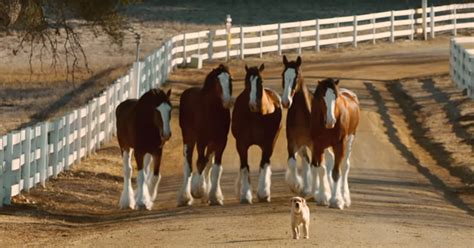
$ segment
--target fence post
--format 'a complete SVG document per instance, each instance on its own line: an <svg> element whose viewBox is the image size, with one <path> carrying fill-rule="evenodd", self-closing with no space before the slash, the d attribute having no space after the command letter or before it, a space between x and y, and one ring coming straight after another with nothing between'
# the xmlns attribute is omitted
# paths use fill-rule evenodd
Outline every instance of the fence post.
<svg viewBox="0 0 474 248"><path fill-rule="evenodd" d="M244 27L240 26L240 57L243 61L244 57L244 48L245 50L244 41L244 35L243 28Z"/></svg>
<svg viewBox="0 0 474 248"><path fill-rule="evenodd" d="M391 42L393 43L395 39L394 32L395 31L394 28L394 22L395 20L394 15L394 11L391 11L391 15L390 19L391 23L390 32L391 32L390 41Z"/></svg>
<svg viewBox="0 0 474 248"><path fill-rule="evenodd" d="M410 40L412 41L414 40L414 36L415 32L416 32L414 23L415 23L414 17L414 13L412 13L409 15L410 23L411 23L410 26L411 32L410 36ZM414 11L415 13L415 10Z"/></svg>
<svg viewBox="0 0 474 248"><path fill-rule="evenodd" d="M86 144L86 152L88 156L91 155L92 149L91 145L92 135L92 103L89 103L87 106L87 125Z"/></svg>
<svg viewBox="0 0 474 248"><path fill-rule="evenodd" d="M77 157L75 161L77 163L79 163L81 159L81 145L82 147L81 140L81 134L82 124L81 111L82 110L78 109L75 111L76 115L76 133L77 135L75 143L76 147L76 151Z"/></svg>
<svg viewBox="0 0 474 248"><path fill-rule="evenodd" d="M432 4L430 11L430 31L431 39L434 39L435 37L435 14L433 5Z"/></svg>
<svg viewBox="0 0 474 248"><path fill-rule="evenodd" d="M53 151L52 155L50 159L50 163L52 167L53 175L54 178L56 178L58 173L58 168L57 170L58 164L58 142L59 142L58 138L59 124L59 120L57 120L52 123L53 126L51 135L51 139L50 139L53 146Z"/></svg>
<svg viewBox="0 0 474 248"><path fill-rule="evenodd" d="M187 55L186 48L187 44L186 37L186 33L184 33L183 36L183 60L182 64L185 65L187 64Z"/></svg>
<svg viewBox="0 0 474 248"><path fill-rule="evenodd" d="M65 117L65 128L64 132L65 138L65 142L63 150L64 160L64 169L67 170L69 169L69 165L70 163L69 159L70 149L70 137L69 139L70 133L70 113L67 113Z"/></svg>
<svg viewBox="0 0 474 248"><path fill-rule="evenodd" d="M259 38L260 36L260 58L264 57L263 56L262 48L263 46L262 36L263 36L262 26L260 24Z"/></svg>
<svg viewBox="0 0 474 248"><path fill-rule="evenodd" d="M140 95L140 87L141 81L140 83L141 77L141 63L139 62L134 62L133 65L133 77L131 81L131 87L130 98L136 98L138 99Z"/></svg>
<svg viewBox="0 0 474 248"><path fill-rule="evenodd" d="M282 53L282 40L281 38L282 34L281 25L282 24L278 23L278 53L281 57Z"/></svg>
<svg viewBox="0 0 474 248"><path fill-rule="evenodd" d="M316 31L316 38L315 49L318 53L320 50L320 28L319 19L316 19L316 23L315 27Z"/></svg>
<svg viewBox="0 0 474 248"><path fill-rule="evenodd" d="M0 136L0 207L4 206L3 205L4 197L4 189L5 191L4 184L4 180L5 180L3 172L4 170L4 166L6 165L6 161L4 147L6 140L3 138L6 136L2 136L1 138Z"/></svg>
<svg viewBox="0 0 474 248"><path fill-rule="evenodd" d="M40 181L43 187L45 186L45 182L47 177L48 177L47 173L48 163L49 152L48 139L48 129L49 125L47 122L43 122L41 125L40 149L40 162L39 166L40 174Z"/></svg>
<svg viewBox="0 0 474 248"><path fill-rule="evenodd" d="M457 36L457 27L456 29L457 21L457 5L455 4L451 5L454 6L452 10L453 20L452 18L453 30L452 35L455 36Z"/></svg>
<svg viewBox="0 0 474 248"><path fill-rule="evenodd" d="M23 190L24 188L25 192L29 192L30 184L30 179L31 151L31 134L32 130L31 127L26 127L25 130L26 134L25 135L25 140L24 144L22 148L25 156L25 160L24 167L22 171L23 175L22 176L24 184ZM0 162L2 161L1 159Z"/></svg>
<svg viewBox="0 0 474 248"><path fill-rule="evenodd" d="M101 113L100 96L97 98L96 105L96 141L95 148L96 150L100 149L100 142L101 124L100 119ZM129 96L131 94L130 90L129 92ZM130 81L130 83L131 85L132 81Z"/></svg>
<svg viewBox="0 0 474 248"><path fill-rule="evenodd" d="M357 48L357 24L358 26L357 16L354 16L353 19L353 47Z"/></svg>
<svg viewBox="0 0 474 248"><path fill-rule="evenodd" d="M11 202L11 188L13 176L12 170L13 150L13 136L12 132L11 132L7 134L7 143L5 157L5 173L3 174L4 178L3 182L4 192L3 204L5 204L9 205Z"/></svg>
<svg viewBox="0 0 474 248"><path fill-rule="evenodd" d="M422 22L423 34L424 40L427 40L427 20L426 22L427 16L427 0L422 0Z"/></svg>
<svg viewBox="0 0 474 248"><path fill-rule="evenodd" d="M301 22L299 22L299 44L298 51L298 55L301 55L301 52L302 48L301 50L302 36L301 38L302 34L302 29Z"/></svg>
<svg viewBox="0 0 474 248"><path fill-rule="evenodd" d="M213 40L214 32L213 30L209 30L208 37L208 57L209 61L212 61L213 57Z"/></svg>
<svg viewBox="0 0 474 248"><path fill-rule="evenodd" d="M375 46L376 42L376 36L375 38L376 30L375 26L376 22L376 19L373 15L371 20L372 28L372 42Z"/></svg>

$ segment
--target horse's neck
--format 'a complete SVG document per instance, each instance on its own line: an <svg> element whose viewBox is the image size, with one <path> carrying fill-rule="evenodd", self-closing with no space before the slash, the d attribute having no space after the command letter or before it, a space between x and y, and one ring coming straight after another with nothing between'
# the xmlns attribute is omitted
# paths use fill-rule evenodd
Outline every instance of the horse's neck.
<svg viewBox="0 0 474 248"><path fill-rule="evenodd" d="M297 87L296 92L302 93L303 97L304 97L305 105L310 114L311 112L311 105L312 99L311 94L308 89L305 83L304 82L303 78L300 78L297 83Z"/></svg>
<svg viewBox="0 0 474 248"><path fill-rule="evenodd" d="M261 111L262 115L271 114L275 111L277 107L280 107L280 103L281 101L279 97L279 96L269 89L264 88L262 94L262 107Z"/></svg>

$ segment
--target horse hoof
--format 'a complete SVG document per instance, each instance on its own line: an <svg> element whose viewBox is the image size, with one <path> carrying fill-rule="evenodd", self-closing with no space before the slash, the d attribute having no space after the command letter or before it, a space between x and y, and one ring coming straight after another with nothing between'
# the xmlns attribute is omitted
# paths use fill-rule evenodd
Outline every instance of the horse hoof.
<svg viewBox="0 0 474 248"><path fill-rule="evenodd" d="M252 200L244 198L242 199L240 199L240 203L243 204L252 204Z"/></svg>
<svg viewBox="0 0 474 248"><path fill-rule="evenodd" d="M193 202L193 199L191 198L182 198L178 199L177 207L178 206L179 207L191 206Z"/></svg>
<svg viewBox="0 0 474 248"><path fill-rule="evenodd" d="M329 207L332 208L343 210L344 208L344 202L342 200L338 199L331 199Z"/></svg>
<svg viewBox="0 0 474 248"><path fill-rule="evenodd" d="M315 198L316 204L319 206L328 206L329 204L330 203L326 200L318 199L316 196Z"/></svg>
<svg viewBox="0 0 474 248"><path fill-rule="evenodd" d="M209 203L210 206L223 206L224 204L223 205L223 200L219 200L215 199L217 200L211 200Z"/></svg>
<svg viewBox="0 0 474 248"><path fill-rule="evenodd" d="M139 204L136 205L136 210L141 210L139 211L148 210L148 211L152 210L152 206L154 205Z"/></svg>
<svg viewBox="0 0 474 248"><path fill-rule="evenodd" d="M261 202L267 202L267 203L271 202L271 197L269 196L265 196L267 197L258 197L260 203Z"/></svg>

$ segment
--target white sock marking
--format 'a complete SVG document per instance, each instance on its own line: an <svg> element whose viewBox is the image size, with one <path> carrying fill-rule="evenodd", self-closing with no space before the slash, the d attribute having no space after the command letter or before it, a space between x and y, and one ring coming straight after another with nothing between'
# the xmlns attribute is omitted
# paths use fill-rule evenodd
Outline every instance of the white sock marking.
<svg viewBox="0 0 474 248"><path fill-rule="evenodd" d="M210 203L214 205L223 205L223 201L224 199L221 188L220 183L221 178L222 174L222 166L217 164L214 164L211 171L211 180L210 199Z"/></svg>
<svg viewBox="0 0 474 248"><path fill-rule="evenodd" d="M290 188L293 193L299 194L301 190L302 186L302 179L298 174L296 161L293 157L288 160L288 166L285 177L286 181Z"/></svg>
<svg viewBox="0 0 474 248"><path fill-rule="evenodd" d="M185 144L183 148L184 152L184 156L183 175L183 187L181 191L183 191L179 194L178 201L178 206L180 206L191 205L193 201L193 198L191 194L191 169L189 164L187 161L186 156L188 148Z"/></svg>
<svg viewBox="0 0 474 248"><path fill-rule="evenodd" d="M160 174L157 176L153 175L149 176L148 186L150 193L150 201L155 201L158 193L159 184L161 180L161 174Z"/></svg>
<svg viewBox="0 0 474 248"><path fill-rule="evenodd" d="M123 165L124 181L124 185L119 204L120 209L124 209L129 208L134 209L136 204L135 205L134 192L132 186L131 179L133 170L131 162L131 154L132 150L127 151L129 152L125 151L123 153Z"/></svg>
<svg viewBox="0 0 474 248"><path fill-rule="evenodd" d="M240 201L243 202L252 203L252 193L249 180L249 173L246 167L245 169L241 169L239 177L241 180L241 184L240 182L241 187L240 192Z"/></svg>
<svg viewBox="0 0 474 248"><path fill-rule="evenodd" d="M270 202L271 194L271 175L272 173L270 164L265 164L263 169L260 170L258 192L257 194L259 199L265 201Z"/></svg>
<svg viewBox="0 0 474 248"><path fill-rule="evenodd" d="M319 189L317 193L317 195L315 195L316 202L321 205L328 205L328 202L331 195L331 191L327 176L327 172L326 167L324 164L320 164L322 165L316 168L316 174L318 175L319 179Z"/></svg>
<svg viewBox="0 0 474 248"><path fill-rule="evenodd" d="M345 206L350 207L351 203L351 199L350 192L348 184L348 177L351 165L350 161L350 157L352 149L352 144L354 139L354 135L349 135L347 139L347 149L345 158L343 162L342 185L342 192L345 205Z"/></svg>
<svg viewBox="0 0 474 248"><path fill-rule="evenodd" d="M146 177L145 172L143 169L138 172L137 181L137 187L136 204L138 208L141 207L145 207L145 209L150 210L152 209L153 203L150 199L149 191L148 186L145 182Z"/></svg>

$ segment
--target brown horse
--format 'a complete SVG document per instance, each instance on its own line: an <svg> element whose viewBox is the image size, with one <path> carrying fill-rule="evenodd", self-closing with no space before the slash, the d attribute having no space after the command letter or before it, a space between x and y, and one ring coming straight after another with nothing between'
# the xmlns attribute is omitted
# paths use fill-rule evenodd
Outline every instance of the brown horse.
<svg viewBox="0 0 474 248"><path fill-rule="evenodd" d="M312 95L305 84L301 68L302 60L299 55L295 61L288 61L286 56L283 56L284 69L282 73L282 85L283 89L282 102L283 107L288 108L286 124L287 145L288 155L288 168L286 172L286 180L291 190L295 193L307 196L314 194L315 200L319 189L319 181L318 177L312 178L310 159L308 155L307 149L312 149L312 142L310 134L311 103L313 99ZM303 165L303 179L298 174L296 160L297 153L301 157ZM326 149L325 155L327 162L333 164L333 155ZM316 172L313 169L313 174Z"/></svg>
<svg viewBox="0 0 474 248"><path fill-rule="evenodd" d="M180 104L179 123L181 128L184 148L184 179L183 188L178 198L178 206L192 205L193 198L203 198L204 203L208 201L212 205L222 205L224 199L221 191L220 182L222 171L222 155L227 143L227 138L230 126L230 113L232 90L232 78L230 73L228 67L221 64L210 72L205 79L204 85L201 89L196 87L185 90L182 94L180 100ZM198 154L197 165L197 171L191 178L192 168L192 160L194 148L197 145Z"/></svg>
<svg viewBox="0 0 474 248"><path fill-rule="evenodd" d="M171 89L165 94L162 90L156 89L152 89L144 94L139 100L135 99L129 99L119 104L116 109L116 122L118 142L123 156L124 186L119 204L121 209L128 208L145 208L150 211L158 191L158 186L161 178L160 171L160 166L163 147L166 141L171 137L170 120L172 106L169 100ZM135 199L131 183L132 172L131 157L131 153L133 149L138 171L137 184L137 193ZM150 154L153 158L154 166L153 175L149 174Z"/></svg>
<svg viewBox="0 0 474 248"><path fill-rule="evenodd" d="M330 203L330 207L342 209L346 206L349 207L351 203L348 181L348 176L350 168L350 156L352 149L352 145L358 125L360 115L359 102L357 96L353 92L346 89L340 89L338 86L339 80L326 79L319 82L315 91L312 104L311 125L311 136L313 141L312 164L316 167L319 178L321 184L322 192L327 192L324 188L329 187L328 182L325 176L327 172L325 167L322 163L324 148L332 147L335 156L334 167L332 172L332 176L334 183ZM341 180L341 163L344 158L343 173ZM324 195L321 201L327 201L328 195Z"/></svg>
<svg viewBox="0 0 474 248"><path fill-rule="evenodd" d="M236 140L236 146L241 162L239 177L237 180L237 191L240 196L240 203L252 203L252 194L250 185L248 159L248 148L252 145L256 145L260 147L262 151L262 158L260 164L260 170L258 191L257 196L260 201L270 201L271 173L270 160L281 126L281 120L282 114L279 95L273 91L262 86L263 81L261 73L264 69L263 63L260 68L254 67L248 68L246 65L245 90L237 97L232 116L232 133Z"/></svg>

